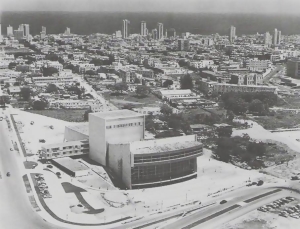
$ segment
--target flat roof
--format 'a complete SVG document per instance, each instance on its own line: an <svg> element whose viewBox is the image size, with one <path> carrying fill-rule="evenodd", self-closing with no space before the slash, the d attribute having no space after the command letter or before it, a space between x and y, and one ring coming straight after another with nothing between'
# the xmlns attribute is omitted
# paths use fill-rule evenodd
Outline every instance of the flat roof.
<svg viewBox="0 0 300 229"><path fill-rule="evenodd" d="M72 126L67 126L65 127L70 129L86 135L88 136L89 134L89 124L88 122L86 123L80 124Z"/></svg>
<svg viewBox="0 0 300 229"><path fill-rule="evenodd" d="M64 158L60 158L54 159L52 160L64 167L68 169L68 170L75 171L81 171L88 170L90 169L77 161L72 159L73 158L67 157L62 157Z"/></svg>
<svg viewBox="0 0 300 229"><path fill-rule="evenodd" d="M193 147L198 146L202 146L202 143L198 142L196 139L195 135L188 135L186 136L172 137L168 138L151 140L141 141L132 142L130 143L130 147L131 153L136 154L142 154L161 153L171 151L179 150Z"/></svg>
<svg viewBox="0 0 300 229"><path fill-rule="evenodd" d="M129 110L124 109L122 110L109 111L105 112L91 113L89 115L97 117L108 120L111 119L127 118L136 117L142 117L145 115Z"/></svg>
<svg viewBox="0 0 300 229"><path fill-rule="evenodd" d="M75 146L81 144L87 144L90 142L87 140L81 140L77 141L73 141L58 143L53 144L49 144L42 146L42 150L43 148L45 149L56 148L70 146Z"/></svg>

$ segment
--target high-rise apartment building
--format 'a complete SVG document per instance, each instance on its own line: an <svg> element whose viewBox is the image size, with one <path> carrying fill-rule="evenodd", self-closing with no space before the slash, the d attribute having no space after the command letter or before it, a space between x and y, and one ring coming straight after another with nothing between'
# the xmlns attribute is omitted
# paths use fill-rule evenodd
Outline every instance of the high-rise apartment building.
<svg viewBox="0 0 300 229"><path fill-rule="evenodd" d="M278 35L277 44L280 44L281 42L281 31L278 31Z"/></svg>
<svg viewBox="0 0 300 229"><path fill-rule="evenodd" d="M70 35L71 33L70 29L71 28L67 27L64 34L66 35Z"/></svg>
<svg viewBox="0 0 300 229"><path fill-rule="evenodd" d="M14 30L14 37L16 40L20 40L23 39L24 35L24 34L23 30Z"/></svg>
<svg viewBox="0 0 300 229"><path fill-rule="evenodd" d="M2 32L1 28L2 28L0 23L0 42L2 42Z"/></svg>
<svg viewBox="0 0 300 229"><path fill-rule="evenodd" d="M7 36L13 36L13 27L9 25L7 28Z"/></svg>
<svg viewBox="0 0 300 229"><path fill-rule="evenodd" d="M19 29L17 30L22 31L23 31L23 37L27 37L26 38L30 35L29 24L21 24L20 26L19 24Z"/></svg>
<svg viewBox="0 0 300 229"><path fill-rule="evenodd" d="M44 26L42 26L42 32L46 34L46 27Z"/></svg>
<svg viewBox="0 0 300 229"><path fill-rule="evenodd" d="M178 50L181 51L189 51L190 47L189 40L185 39L179 39L178 42Z"/></svg>
<svg viewBox="0 0 300 229"><path fill-rule="evenodd" d="M122 35L123 39L128 37L129 33L128 28L129 30L128 26L129 28L130 21L126 19L124 21L123 19L122 26Z"/></svg>
<svg viewBox="0 0 300 229"><path fill-rule="evenodd" d="M231 25L230 30L229 39L231 43L233 43L236 36L236 27L232 26Z"/></svg>
<svg viewBox="0 0 300 229"><path fill-rule="evenodd" d="M278 44L278 31L275 27L274 31L273 40L273 44L276 45Z"/></svg>
<svg viewBox="0 0 300 229"><path fill-rule="evenodd" d="M163 37L163 30L164 32L163 28L163 24L162 23L158 23L158 39L162 39Z"/></svg>
<svg viewBox="0 0 300 229"><path fill-rule="evenodd" d="M300 76L300 59L296 58L293 58L287 61L287 76L294 78L298 78L299 80Z"/></svg>
<svg viewBox="0 0 300 229"><path fill-rule="evenodd" d="M141 34L142 36L146 36L147 34L146 22L144 21L142 21L141 24Z"/></svg>
<svg viewBox="0 0 300 229"><path fill-rule="evenodd" d="M158 33L157 29L153 29L152 32L152 38L155 40L159 39L158 38Z"/></svg>
<svg viewBox="0 0 300 229"><path fill-rule="evenodd" d="M271 36L269 32L266 32L264 36L264 44L269 46L270 44L271 46L272 42Z"/></svg>

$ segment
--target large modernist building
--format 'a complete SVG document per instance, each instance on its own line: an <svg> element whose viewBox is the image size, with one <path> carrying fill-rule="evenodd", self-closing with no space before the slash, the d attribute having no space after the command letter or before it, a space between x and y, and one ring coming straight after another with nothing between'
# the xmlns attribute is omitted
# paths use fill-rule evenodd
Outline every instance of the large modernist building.
<svg viewBox="0 0 300 229"><path fill-rule="evenodd" d="M202 154L202 143L197 142L196 135L188 135L190 136L172 137L170 138L131 142L124 144L109 144L109 152L108 165L114 172L117 176L121 178L126 187L132 189L141 188L145 188L175 183L197 177L197 162L196 158Z"/></svg>
<svg viewBox="0 0 300 229"><path fill-rule="evenodd" d="M109 148L109 144L121 144L135 141L144 140L144 123L145 119L144 115L128 110L118 110L116 111L93 113L89 113L89 134L90 154L90 158L97 162L101 163L103 165L107 165L108 156Z"/></svg>
<svg viewBox="0 0 300 229"><path fill-rule="evenodd" d="M300 59L296 58L291 58L293 59L288 60L287 65L287 74L289 77L296 78L300 78L300 70L299 66L300 62Z"/></svg>
<svg viewBox="0 0 300 229"><path fill-rule="evenodd" d="M197 135L192 135L150 140L144 140L145 115L128 110L117 110L108 112L94 113L90 113L88 126L86 125L66 127L65 136L65 140L70 141L68 144L83 144L79 149L76 147L66 147L63 145L59 147L53 146L45 147L44 152L53 155L53 151L61 151L61 155L72 156L74 150L87 149L85 141L89 141L89 157L93 160L111 169L127 188L131 189L140 188L144 188L175 183L197 177L197 157L202 154L202 144L197 141Z"/></svg>

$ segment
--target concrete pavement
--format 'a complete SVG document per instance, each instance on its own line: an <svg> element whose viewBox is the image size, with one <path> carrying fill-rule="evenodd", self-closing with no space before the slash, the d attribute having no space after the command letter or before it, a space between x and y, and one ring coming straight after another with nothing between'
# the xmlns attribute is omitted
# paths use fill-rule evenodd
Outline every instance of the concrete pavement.
<svg viewBox="0 0 300 229"><path fill-rule="evenodd" d="M20 155L15 151L10 151L10 148L13 148L11 141L8 137L8 132L7 125L5 119L2 120L4 121L0 121L0 170L2 175L2 179L0 179L0 201L1 205L0 210L0 228L15 229L57 229L61 227L52 225L44 221L33 209L27 195L24 183L22 177L24 174L19 167L23 166L17 158ZM7 177L5 173L9 171L11 173L11 177Z"/></svg>

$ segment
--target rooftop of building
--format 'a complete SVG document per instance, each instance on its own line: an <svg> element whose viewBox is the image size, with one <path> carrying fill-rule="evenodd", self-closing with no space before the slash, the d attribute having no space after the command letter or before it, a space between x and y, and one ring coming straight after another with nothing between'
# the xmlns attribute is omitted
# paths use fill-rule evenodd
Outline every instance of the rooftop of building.
<svg viewBox="0 0 300 229"><path fill-rule="evenodd" d="M131 142L130 145L130 149L132 154L145 154L160 153L179 150L198 146L202 146L202 144L196 140L196 136L194 135L189 135L185 136L173 137L168 138L151 140L141 141Z"/></svg>
<svg viewBox="0 0 300 229"><path fill-rule="evenodd" d="M130 110L122 109L124 110L117 110L104 112L94 113L90 113L89 115L97 117L108 120L111 119L128 118L137 117L141 117L145 115L143 115L138 113Z"/></svg>
<svg viewBox="0 0 300 229"><path fill-rule="evenodd" d="M160 91L162 95L166 95L181 94L190 94L193 92L189 89L184 89L182 90L160 90Z"/></svg>
<svg viewBox="0 0 300 229"><path fill-rule="evenodd" d="M81 171L88 170L90 169L77 161L72 159L73 158L67 157L63 157L65 158L60 158L54 159L52 160L59 164L68 169L72 171Z"/></svg>
<svg viewBox="0 0 300 229"><path fill-rule="evenodd" d="M66 128L68 128L72 130L76 131L82 134L89 135L89 126L88 122L86 123L84 123L72 126L66 126Z"/></svg>
<svg viewBox="0 0 300 229"><path fill-rule="evenodd" d="M77 141L73 141L58 143L53 144L49 144L42 146L42 149L60 148L61 147L74 146L83 144L87 144L89 143L88 140L81 140Z"/></svg>

